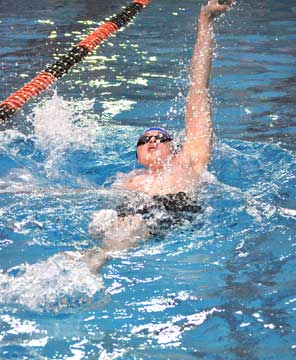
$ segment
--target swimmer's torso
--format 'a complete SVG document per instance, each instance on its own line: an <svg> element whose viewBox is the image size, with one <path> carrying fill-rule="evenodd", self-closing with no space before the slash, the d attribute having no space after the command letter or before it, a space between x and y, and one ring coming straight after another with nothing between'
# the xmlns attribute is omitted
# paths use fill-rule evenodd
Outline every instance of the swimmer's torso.
<svg viewBox="0 0 296 360"><path fill-rule="evenodd" d="M147 169L136 172L132 172L128 174L118 182L115 187L127 190L145 193L149 195L158 195L171 194L181 192L191 192L197 185L199 179L194 172L190 164L185 163L181 164L177 162L173 163L170 163L161 170L157 172L151 172Z"/></svg>

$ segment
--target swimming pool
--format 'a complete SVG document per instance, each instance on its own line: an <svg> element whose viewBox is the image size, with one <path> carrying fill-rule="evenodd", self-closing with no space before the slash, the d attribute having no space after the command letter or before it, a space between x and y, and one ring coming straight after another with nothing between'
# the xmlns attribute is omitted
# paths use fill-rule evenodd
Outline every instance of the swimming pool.
<svg viewBox="0 0 296 360"><path fill-rule="evenodd" d="M88 224L94 211L113 206L118 200L116 192L108 190L116 173L130 171L135 165L135 144L138 134L150 124L163 125L176 132L181 130L189 64L195 33L195 24L200 1L159 0L154 2L138 16L134 23L109 41L57 83L56 87L28 104L16 118L18 130L8 130L0 134L0 303L0 358L5 359L208 359L294 359L296 350L295 323L296 284L294 275L295 263L295 68L296 7L289 1L252 1L240 5L226 18L222 18L217 27L217 48L212 80L215 145L208 181L198 191L199 202L205 210L190 223L186 223L168 232L163 239L156 237L136 248L122 253L108 262L97 276L63 256L63 251L88 249L96 244L88 235ZM119 0L106 2L56 1L31 1L29 5L17 0L10 4L0 3L0 44L2 77L1 98L5 98L29 80L59 53L63 53L102 20L119 10L122 4Z"/></svg>

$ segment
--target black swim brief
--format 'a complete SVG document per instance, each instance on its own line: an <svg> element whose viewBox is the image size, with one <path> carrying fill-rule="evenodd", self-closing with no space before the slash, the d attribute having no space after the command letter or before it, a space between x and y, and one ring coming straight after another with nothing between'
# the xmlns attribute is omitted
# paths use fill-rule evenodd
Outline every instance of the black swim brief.
<svg viewBox="0 0 296 360"><path fill-rule="evenodd" d="M116 209L119 217L125 217L129 215L141 214L152 233L159 233L160 228L162 230L166 229L174 224L179 223L185 220L191 220L195 213L203 213L202 207L196 203L196 200L192 199L189 195L184 192L179 192L179 193L163 195L155 195L150 198L143 199L141 197L126 201Z"/></svg>

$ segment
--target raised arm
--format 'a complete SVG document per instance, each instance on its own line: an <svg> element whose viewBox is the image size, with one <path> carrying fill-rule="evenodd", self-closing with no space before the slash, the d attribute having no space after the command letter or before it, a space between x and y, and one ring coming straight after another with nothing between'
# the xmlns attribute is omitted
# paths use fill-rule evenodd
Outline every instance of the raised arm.
<svg viewBox="0 0 296 360"><path fill-rule="evenodd" d="M220 5L219 0L210 0L207 5L202 7L199 17L197 39L194 48L191 62L190 77L190 82L186 105L185 122L186 136L187 140L184 146L184 154L190 157L195 172L198 176L208 162L210 157L211 151L212 126L211 121L211 108L210 104L209 83L212 65L213 49L213 38L214 34L213 27L213 21L216 16L229 9L233 1L224 1L225 5Z"/></svg>

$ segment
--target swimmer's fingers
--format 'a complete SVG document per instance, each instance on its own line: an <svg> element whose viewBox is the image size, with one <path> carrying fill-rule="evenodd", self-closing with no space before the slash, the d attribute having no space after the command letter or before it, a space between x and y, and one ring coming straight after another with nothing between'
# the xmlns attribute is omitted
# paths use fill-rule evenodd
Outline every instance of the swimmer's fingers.
<svg viewBox="0 0 296 360"><path fill-rule="evenodd" d="M208 18L212 19L218 16L228 10L234 5L236 1L234 0L209 0L208 3L203 9L205 12Z"/></svg>
<svg viewBox="0 0 296 360"><path fill-rule="evenodd" d="M230 7L236 3L236 0L209 0L208 3L209 6L217 7L215 8L222 10L220 11L225 11L229 9Z"/></svg>

